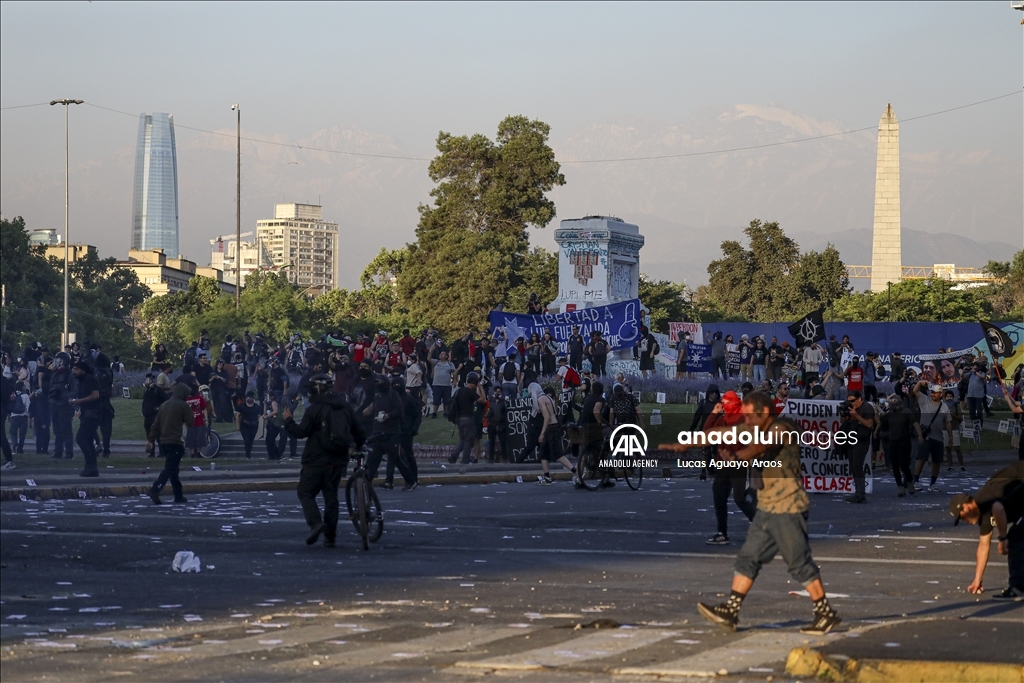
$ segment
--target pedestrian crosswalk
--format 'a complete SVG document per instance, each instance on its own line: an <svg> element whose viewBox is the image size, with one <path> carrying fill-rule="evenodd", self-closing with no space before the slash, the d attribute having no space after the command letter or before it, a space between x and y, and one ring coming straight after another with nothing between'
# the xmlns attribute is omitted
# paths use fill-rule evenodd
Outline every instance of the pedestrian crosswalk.
<svg viewBox="0 0 1024 683"><path fill-rule="evenodd" d="M249 620L185 625L179 628L120 630L99 634L70 636L51 633L5 645L5 673L19 680L37 679L35 663L46 661L49 670L58 659L68 668L90 662L81 680L106 681L113 675L165 680L214 680L257 662L265 680L341 679L354 670L420 671L428 679L442 680L459 673L482 675L492 672L562 671L567 675L593 673L624 677L699 676L783 672L785 658L792 648L822 645L830 638L810 638L784 628L754 628L734 634L724 634L705 624L650 625L576 624L544 619L527 623L395 623L378 614L341 623L332 614L281 614Z"/></svg>

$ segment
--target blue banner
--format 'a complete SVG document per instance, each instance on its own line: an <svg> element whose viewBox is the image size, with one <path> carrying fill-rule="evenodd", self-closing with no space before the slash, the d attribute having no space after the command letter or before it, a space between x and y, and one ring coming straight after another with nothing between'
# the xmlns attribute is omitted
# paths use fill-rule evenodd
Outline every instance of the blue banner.
<svg viewBox="0 0 1024 683"><path fill-rule="evenodd" d="M688 346L687 370L690 372L711 372L710 345L691 343Z"/></svg>
<svg viewBox="0 0 1024 683"><path fill-rule="evenodd" d="M533 332L542 337L545 332L550 332L559 346L559 354L566 354L567 341L575 325L589 344L591 331L599 331L612 350L633 347L639 337L640 320L640 303L637 298L620 303L582 309L564 313L535 315L510 313L502 311L491 311L489 315L491 337L498 340L503 329L506 333L508 341L512 343L521 336L528 340Z"/></svg>
<svg viewBox="0 0 1024 683"><path fill-rule="evenodd" d="M887 322L869 323L825 322L826 339L818 343L825 350L832 334L841 342L844 335L848 335L858 357L862 359L867 351L877 352L888 370L892 352L900 353L906 365L920 372L925 361L922 357L940 353L940 349L957 351L973 348L975 353L982 351L989 353L979 323L949 323ZM703 328L706 338L719 331L726 335L732 335L737 342L743 333L752 337L763 335L770 345L773 335L781 342L786 341L795 346L796 341L789 332L789 322L775 323L704 323ZM1014 345L1014 353L1003 360L1003 367L1011 373L1018 363L1024 363L1024 323L994 323L1006 332ZM828 366L823 363L822 370Z"/></svg>

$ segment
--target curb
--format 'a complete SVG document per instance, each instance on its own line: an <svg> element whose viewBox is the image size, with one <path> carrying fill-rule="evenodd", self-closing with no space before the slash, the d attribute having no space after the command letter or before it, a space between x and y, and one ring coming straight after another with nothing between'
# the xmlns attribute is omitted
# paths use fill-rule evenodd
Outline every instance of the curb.
<svg viewBox="0 0 1024 683"><path fill-rule="evenodd" d="M0 501L71 499L89 499L119 497L135 497L146 496L151 488L147 485L113 485L107 486L83 485L79 486L7 488L0 490ZM296 490L297 478L286 480L200 482L187 484L185 491L193 494L238 492ZM419 479L421 487L431 485L464 485L506 483L517 483L520 476L526 484L534 483L534 473L514 474L496 473L492 475L484 474L425 475ZM567 481L571 479L571 474L563 472L551 474L553 479ZM377 478L378 485L384 480Z"/></svg>
<svg viewBox="0 0 1024 683"><path fill-rule="evenodd" d="M936 681L956 681L960 683L1024 683L1024 666L1013 664L977 662L946 662L911 660L843 659L833 659L811 648L795 648L789 653L786 663L786 673L792 676L810 676L827 681L848 681L852 683L930 683Z"/></svg>

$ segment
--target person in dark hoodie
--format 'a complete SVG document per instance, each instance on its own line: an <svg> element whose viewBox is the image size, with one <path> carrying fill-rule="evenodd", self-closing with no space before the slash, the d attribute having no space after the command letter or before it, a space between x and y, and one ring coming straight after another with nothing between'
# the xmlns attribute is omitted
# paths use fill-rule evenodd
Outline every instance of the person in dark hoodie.
<svg viewBox="0 0 1024 683"><path fill-rule="evenodd" d="M291 438L306 439L301 459L301 469L297 492L310 533L306 540L307 545L313 545L323 534L325 547L334 547L339 516L338 490L340 482L346 471L351 447L361 449L366 441L365 433L351 408L342 395L332 393L333 380L327 375L321 373L310 377L310 407L304 413L302 422L297 424L290 410L284 409L284 429ZM318 493L324 497L324 508L322 516L316 500Z"/></svg>
<svg viewBox="0 0 1024 683"><path fill-rule="evenodd" d="M389 462L393 459L408 487L415 481L414 476L400 456L400 447L401 417L404 411L403 401L392 388L389 379L379 376L374 382L373 402L363 410L363 416L372 419L372 434L369 440L372 446L366 469L371 480L376 478L379 467L384 455L387 454ZM385 482L381 488L394 488Z"/></svg>
<svg viewBox="0 0 1024 683"><path fill-rule="evenodd" d="M390 380L392 388L402 400L403 410L400 422L399 456L413 477L413 481L404 487L403 491L412 491L418 487L418 467L416 463L413 447L413 439L418 433L422 420L422 409L424 405L417 395L418 388L406 388L404 380L400 377L395 377ZM385 482L389 488L393 486L394 473L397 461L389 457L386 472Z"/></svg>
<svg viewBox="0 0 1024 683"><path fill-rule="evenodd" d="M160 451L165 459L165 466L148 493L154 504L161 505L159 494L165 484L170 480L174 496L174 503L183 504L187 502L183 495L182 485L178 475L180 463L185 451L182 439L183 427L192 427L194 419L192 409L186 401L191 392L187 384L179 383L172 389L172 398L161 404L150 428L148 435L150 445L158 442Z"/></svg>
<svg viewBox="0 0 1024 683"><path fill-rule="evenodd" d="M690 432L701 431L707 419L711 414L715 406L721 399L721 392L719 387L715 382L708 385L705 394L705 398L699 402L694 414L690 427ZM705 481L707 477L708 468L701 468L700 480ZM704 454L710 457L713 453L713 447L705 447Z"/></svg>
<svg viewBox="0 0 1024 683"><path fill-rule="evenodd" d="M348 392L348 402L366 434L371 434L373 430L373 417L364 411L371 406L374 398L374 376L369 362L360 362L355 381L351 385Z"/></svg>

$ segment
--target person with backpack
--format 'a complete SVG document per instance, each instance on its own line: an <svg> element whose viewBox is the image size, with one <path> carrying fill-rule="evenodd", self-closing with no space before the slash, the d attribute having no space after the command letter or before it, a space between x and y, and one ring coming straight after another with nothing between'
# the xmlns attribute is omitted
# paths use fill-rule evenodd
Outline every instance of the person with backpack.
<svg viewBox="0 0 1024 683"><path fill-rule="evenodd" d="M603 338L601 331L595 329L591 334L591 341L587 348L587 352L591 358L592 372L595 377L601 377L606 375L606 363L609 350L608 344Z"/></svg>
<svg viewBox="0 0 1024 683"><path fill-rule="evenodd" d="M500 367L498 372L502 393L506 399L516 397L518 394L522 385L522 373L519 365L516 361L517 357L513 347L510 346L507 359Z"/></svg>
<svg viewBox="0 0 1024 683"><path fill-rule="evenodd" d="M567 357L563 356L558 358L558 369L556 374L562 379L562 389L574 389L581 386L581 379L578 373L569 363Z"/></svg>
<svg viewBox="0 0 1024 683"><path fill-rule="evenodd" d="M183 366L192 366L198 364L198 360L200 352L198 341L193 341L190 346L185 352L183 356Z"/></svg>
<svg viewBox="0 0 1024 683"><path fill-rule="evenodd" d="M333 379L322 373L310 378L311 395L310 408L305 411L301 423L296 423L290 410L283 411L284 430L292 437L306 439L301 459L301 467L297 493L310 532L306 539L306 545L314 545L323 534L325 548L334 547L339 517L338 487L347 469L350 449L362 449L366 439L366 435L344 397L332 392ZM316 501L317 495L322 495L325 505L322 513Z"/></svg>

